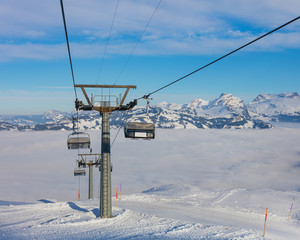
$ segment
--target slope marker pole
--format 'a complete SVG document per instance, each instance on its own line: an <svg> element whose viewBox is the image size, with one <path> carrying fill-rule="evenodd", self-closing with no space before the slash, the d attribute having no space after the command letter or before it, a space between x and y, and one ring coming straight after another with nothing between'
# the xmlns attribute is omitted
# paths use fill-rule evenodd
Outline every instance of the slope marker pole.
<svg viewBox="0 0 300 240"><path fill-rule="evenodd" d="M78 183L78 201L80 201L80 175L79 177L78 180L79 178Z"/></svg>
<svg viewBox="0 0 300 240"><path fill-rule="evenodd" d="M265 220L264 227L263 237L265 237L265 233L266 227L267 216L268 208L266 208Z"/></svg>
<svg viewBox="0 0 300 240"><path fill-rule="evenodd" d="M290 219L290 217L293 206L293 204L292 202L290 209L288 217L288 222Z"/></svg>
<svg viewBox="0 0 300 240"><path fill-rule="evenodd" d="M116 207L118 207L118 188L116 188Z"/></svg>

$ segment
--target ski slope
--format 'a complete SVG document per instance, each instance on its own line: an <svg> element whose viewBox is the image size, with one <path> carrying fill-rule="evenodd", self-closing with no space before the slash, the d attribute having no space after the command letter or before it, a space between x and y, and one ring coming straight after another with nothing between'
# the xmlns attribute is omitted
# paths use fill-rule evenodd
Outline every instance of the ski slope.
<svg viewBox="0 0 300 240"><path fill-rule="evenodd" d="M98 200L90 200L70 202L64 202L42 199L32 204L19 204L7 202L2 202L0 208L1 223L0 232L1 239L263 239L262 235L264 218L264 209L260 206L268 201L270 209L267 227L266 239L297 239L299 235L299 208L291 221L287 220L286 213L288 209L283 208L284 203L293 199L296 205L300 203L300 194L296 192L287 193L270 190L249 191L242 189L231 189L218 191L211 189L202 189L185 185L167 185L152 189L139 194L124 195L118 202L118 207L113 207L113 219L99 219ZM114 197L114 205L116 204Z"/></svg>
<svg viewBox="0 0 300 240"><path fill-rule="evenodd" d="M99 199L87 200L87 176L78 178L73 176L77 151L67 151L66 146L67 132L1 132L0 137L1 148L0 189L0 239L262 239L266 208L269 208L265 239L299 239L300 233L300 148L299 144L300 128L280 127L263 130L215 130L207 129L157 130L157 138L153 141L132 141L119 136L112 149L112 161L114 168L112 175L113 192L122 182L122 196L117 208L115 196L113 200L113 219L98 219ZM99 131L90 131L94 151L100 151ZM94 169L94 194L98 196L99 176L98 169ZM77 192L79 185L81 190L81 201L77 201ZM288 221L289 209L293 202L292 215ZM111 136L115 136L117 130L113 130Z"/></svg>

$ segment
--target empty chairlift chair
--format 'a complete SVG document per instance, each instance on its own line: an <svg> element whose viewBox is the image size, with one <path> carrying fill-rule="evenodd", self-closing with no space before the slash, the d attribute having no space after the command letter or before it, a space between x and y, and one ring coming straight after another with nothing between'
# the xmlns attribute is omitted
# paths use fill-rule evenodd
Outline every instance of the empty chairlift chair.
<svg viewBox="0 0 300 240"><path fill-rule="evenodd" d="M90 148L90 138L89 134L82 132L74 132L68 136L67 145L68 145L68 149L75 149Z"/></svg>
<svg viewBox="0 0 300 240"><path fill-rule="evenodd" d="M131 122L127 122L124 128L125 138L139 139L154 139L155 137L155 127L154 123L147 123Z"/></svg>
<svg viewBox="0 0 300 240"><path fill-rule="evenodd" d="M85 176L86 174L85 169L77 168L75 168L74 171L74 176Z"/></svg>
<svg viewBox="0 0 300 240"><path fill-rule="evenodd" d="M155 137L155 125L151 120L149 117L149 108L150 98L147 97L146 100L147 100L146 115L147 116L141 116L137 118L133 117L134 120L136 118L136 120L140 119L140 121L135 121L135 120L127 122L124 127L125 138L138 139L154 139Z"/></svg>

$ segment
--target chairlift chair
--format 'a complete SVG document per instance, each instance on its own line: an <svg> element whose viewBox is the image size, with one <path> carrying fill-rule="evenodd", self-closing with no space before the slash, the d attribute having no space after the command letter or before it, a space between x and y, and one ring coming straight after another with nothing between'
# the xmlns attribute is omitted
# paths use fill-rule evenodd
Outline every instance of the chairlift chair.
<svg viewBox="0 0 300 240"><path fill-rule="evenodd" d="M82 132L74 132L68 136L67 145L68 145L68 149L75 149L90 148L90 138L89 134Z"/></svg>
<svg viewBox="0 0 300 240"><path fill-rule="evenodd" d="M147 100L146 112L146 116L142 117L144 116L140 117L143 119L142 122L131 121L126 123L124 127L124 130L125 138L138 139L154 139L155 137L155 125L151 120L149 117L149 108L150 98L146 97L148 98L144 98Z"/></svg>
<svg viewBox="0 0 300 240"><path fill-rule="evenodd" d="M155 137L155 127L154 123L150 123L132 122L127 122L124 128L125 138L139 139L154 139Z"/></svg>
<svg viewBox="0 0 300 240"><path fill-rule="evenodd" d="M79 168L75 168L74 171L74 176L85 176L86 174L85 169Z"/></svg>

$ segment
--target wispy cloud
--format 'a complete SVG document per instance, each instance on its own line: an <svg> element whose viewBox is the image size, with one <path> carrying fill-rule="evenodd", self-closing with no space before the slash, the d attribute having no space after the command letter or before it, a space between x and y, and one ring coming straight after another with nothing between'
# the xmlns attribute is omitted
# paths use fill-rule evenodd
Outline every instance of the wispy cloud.
<svg viewBox="0 0 300 240"><path fill-rule="evenodd" d="M227 37L218 37L213 35L209 36L188 36L176 39L172 38L147 39L140 43L134 54L137 55L211 55L222 54L232 50L258 37L260 35L254 35L248 32L244 33L237 31L233 32L229 31ZM18 59L45 60L67 58L67 50L65 44L56 44L27 43L23 44L0 44L0 62L12 61ZM276 33L269 37L256 43L251 48L247 48L246 51L280 51L287 49L299 48L300 33ZM104 44L71 43L72 58L98 58L102 53L104 48ZM113 40L108 48L109 54L128 55L136 44L133 42L128 42ZM231 34L236 38L230 38Z"/></svg>
<svg viewBox="0 0 300 240"><path fill-rule="evenodd" d="M29 59L42 60L60 58L64 56L65 52L65 45L63 44L55 45L55 44L31 43L26 43L22 44L0 44L0 50L1 54L0 57L0 61L9 61L17 59Z"/></svg>
<svg viewBox="0 0 300 240"><path fill-rule="evenodd" d="M257 0L247 1L229 0L201 1L191 0L187 1L179 0L163 1L155 15L135 53L141 55L178 54L188 55L193 54L218 54L236 47L269 30L299 15L300 2L296 0L281 1L277 0ZM2 39L0 43L0 61L12 61L18 59L36 59L40 60L61 58L66 57L66 49L60 7L59 3L48 0L41 2L37 0L26 2L18 0L3 0L0 4L0 35ZM73 56L79 58L93 58L98 57L102 54L115 6L115 1L102 1L90 0L86 1L64 0L65 10ZM127 0L120 2L107 54L128 54L134 46L156 6L156 2ZM284 31L259 44L251 51L262 51L264 46L266 51L288 48L298 48L300 23L295 22Z"/></svg>

